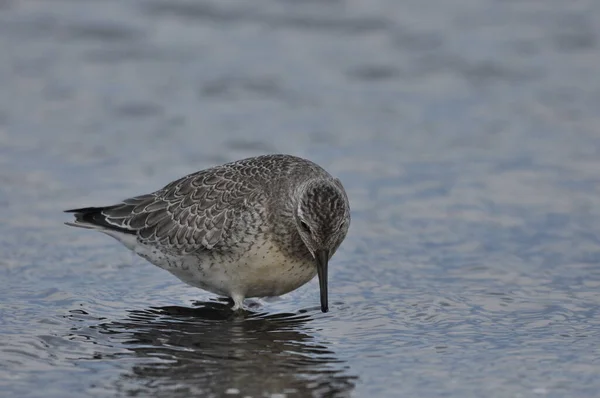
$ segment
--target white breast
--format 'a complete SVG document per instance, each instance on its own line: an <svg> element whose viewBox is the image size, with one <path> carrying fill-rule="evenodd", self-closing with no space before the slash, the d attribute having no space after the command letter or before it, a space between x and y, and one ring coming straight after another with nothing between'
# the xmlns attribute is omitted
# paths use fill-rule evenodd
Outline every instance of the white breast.
<svg viewBox="0 0 600 398"><path fill-rule="evenodd" d="M311 280L317 272L314 262L286 256L275 244L269 241L257 242L257 246L236 264L222 268L232 275L231 284L232 292L238 292L246 297L278 296L294 290Z"/></svg>
<svg viewBox="0 0 600 398"><path fill-rule="evenodd" d="M187 284L224 296L258 297L277 296L293 291L311 280L316 274L316 266L312 260L302 260L286 256L273 242L265 239L255 242L251 249L238 259L224 257L220 259L215 256L210 256L205 259L190 255L185 257L168 255L150 246L140 244L132 245L131 249L139 255L154 264L168 271Z"/></svg>

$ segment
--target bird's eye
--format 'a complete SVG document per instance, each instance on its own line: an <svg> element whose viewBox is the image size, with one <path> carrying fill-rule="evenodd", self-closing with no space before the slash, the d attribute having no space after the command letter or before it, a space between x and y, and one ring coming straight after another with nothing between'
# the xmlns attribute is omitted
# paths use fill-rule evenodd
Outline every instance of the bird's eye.
<svg viewBox="0 0 600 398"><path fill-rule="evenodd" d="M346 227L346 223L344 220L342 223L338 224L338 225L335 230L335 232L338 232L342 230Z"/></svg>
<svg viewBox="0 0 600 398"><path fill-rule="evenodd" d="M311 232L310 227L305 222L301 220L300 223L301 228L307 233L310 234Z"/></svg>

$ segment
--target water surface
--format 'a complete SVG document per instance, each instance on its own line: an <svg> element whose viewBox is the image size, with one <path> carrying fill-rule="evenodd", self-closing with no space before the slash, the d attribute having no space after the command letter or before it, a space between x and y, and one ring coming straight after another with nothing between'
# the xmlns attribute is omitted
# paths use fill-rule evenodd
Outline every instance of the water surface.
<svg viewBox="0 0 600 398"><path fill-rule="evenodd" d="M418 1L290 0L226 1L132 0L121 1L11 0L0 2L0 397L216 396L289 397L597 397L600 386L600 84L598 77L600 9L597 1ZM66 208L110 204L130 196L152 191L185 174L227 161L274 151L309 157L342 179L350 197L353 217L350 233L330 265L330 313L319 313L317 281L278 299L255 301L246 316L235 316L215 296L190 287L134 255L106 235L64 227Z"/></svg>

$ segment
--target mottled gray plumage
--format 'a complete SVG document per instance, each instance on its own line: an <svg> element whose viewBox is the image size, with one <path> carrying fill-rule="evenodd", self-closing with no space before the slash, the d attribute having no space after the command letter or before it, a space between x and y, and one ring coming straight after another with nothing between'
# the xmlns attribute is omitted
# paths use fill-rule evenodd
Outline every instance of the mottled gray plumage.
<svg viewBox="0 0 600 398"><path fill-rule="evenodd" d="M297 288L309 281L318 273L320 282L322 311L327 311L327 263L345 238L350 224L350 210L347 196L341 182L313 162L289 155L264 155L209 168L181 178L152 193L131 198L113 206L75 209L66 211L75 213L75 222L67 225L96 229L113 237L147 260L172 273L188 284L222 295L233 297L236 309L240 307L244 298L281 295Z"/></svg>

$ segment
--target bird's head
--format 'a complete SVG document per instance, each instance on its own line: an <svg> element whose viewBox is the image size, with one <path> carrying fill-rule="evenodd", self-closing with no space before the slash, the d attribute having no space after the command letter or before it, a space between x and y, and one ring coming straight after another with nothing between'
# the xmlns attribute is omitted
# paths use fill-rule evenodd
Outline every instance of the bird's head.
<svg viewBox="0 0 600 398"><path fill-rule="evenodd" d="M299 198L295 213L296 224L300 237L315 260L319 279L321 306L322 312L328 312L328 293L327 278L328 262L341 244L346 236L351 221L349 202L344 189L339 179L316 179L308 182L301 187L299 194Z"/></svg>

